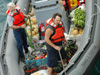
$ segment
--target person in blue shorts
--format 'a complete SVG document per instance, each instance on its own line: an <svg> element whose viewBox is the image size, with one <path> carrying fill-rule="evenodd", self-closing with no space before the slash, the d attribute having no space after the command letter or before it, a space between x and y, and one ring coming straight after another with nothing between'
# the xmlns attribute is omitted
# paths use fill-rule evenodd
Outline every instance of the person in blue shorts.
<svg viewBox="0 0 100 75"><path fill-rule="evenodd" d="M52 18L51 18L47 20L46 19L45 32L45 40L47 49L47 53L48 67L49 75L52 75L53 69L53 68L58 66L58 60L60 60L59 54L58 51L60 51L60 53L61 53L64 65L68 64L66 62L66 54L64 48L61 48L63 40L65 43L66 41L64 35L64 29L62 21L61 22L62 15L58 13L55 13Z"/></svg>

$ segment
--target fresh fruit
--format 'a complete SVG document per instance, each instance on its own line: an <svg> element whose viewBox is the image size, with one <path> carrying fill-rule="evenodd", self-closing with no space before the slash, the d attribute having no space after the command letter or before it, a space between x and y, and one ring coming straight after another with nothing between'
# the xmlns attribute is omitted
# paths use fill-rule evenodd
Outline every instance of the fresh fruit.
<svg viewBox="0 0 100 75"><path fill-rule="evenodd" d="M29 25L29 21L28 19L26 24Z"/></svg>
<svg viewBox="0 0 100 75"><path fill-rule="evenodd" d="M29 26L30 25L33 25L33 22L31 20L31 24L29 22Z"/></svg>
<svg viewBox="0 0 100 75"><path fill-rule="evenodd" d="M40 59L39 58L38 55L35 59L36 60Z"/></svg>
<svg viewBox="0 0 100 75"><path fill-rule="evenodd" d="M78 35L78 30L76 29L71 33L74 35Z"/></svg>
<svg viewBox="0 0 100 75"><path fill-rule="evenodd" d="M74 30L74 28L71 28L71 32L75 31Z"/></svg>
<svg viewBox="0 0 100 75"><path fill-rule="evenodd" d="M38 26L36 24L35 29L38 29Z"/></svg>
<svg viewBox="0 0 100 75"><path fill-rule="evenodd" d="M33 17L30 18L31 22L33 22Z"/></svg>
<svg viewBox="0 0 100 75"><path fill-rule="evenodd" d="M79 29L79 34L82 34L83 30L84 29Z"/></svg>
<svg viewBox="0 0 100 75"><path fill-rule="evenodd" d="M65 47L65 51L67 51L67 47Z"/></svg>
<svg viewBox="0 0 100 75"><path fill-rule="evenodd" d="M27 30L30 30L30 26L27 26Z"/></svg>
<svg viewBox="0 0 100 75"><path fill-rule="evenodd" d="M76 9L74 13L75 14L74 21L74 27L80 28L84 28L85 20L85 11L83 9L77 8Z"/></svg>
<svg viewBox="0 0 100 75"><path fill-rule="evenodd" d="M30 29L29 30L28 28L27 33L30 34Z"/></svg>
<svg viewBox="0 0 100 75"><path fill-rule="evenodd" d="M34 31L37 35L38 32L38 29L35 28Z"/></svg>
<svg viewBox="0 0 100 75"><path fill-rule="evenodd" d="M32 33L33 37L35 34L35 32L33 30Z"/></svg>
<svg viewBox="0 0 100 75"><path fill-rule="evenodd" d="M36 24L37 22L36 17L33 17L33 24Z"/></svg>

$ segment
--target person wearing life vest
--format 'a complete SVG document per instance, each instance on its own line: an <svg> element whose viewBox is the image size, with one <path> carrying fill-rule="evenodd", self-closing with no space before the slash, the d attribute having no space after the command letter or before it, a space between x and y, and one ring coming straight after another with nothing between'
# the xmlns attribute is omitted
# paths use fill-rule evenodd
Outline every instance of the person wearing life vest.
<svg viewBox="0 0 100 75"><path fill-rule="evenodd" d="M58 60L60 60L58 51L62 52L61 53L64 65L66 65L66 55L64 49L64 48L59 47L61 46L63 41L67 42L66 41L64 35L64 29L62 21L61 22L62 15L58 13L55 13L52 18L51 18L47 20L46 19L45 32L45 39L47 50L47 55L48 67L49 75L52 75L53 69L53 68L58 66Z"/></svg>
<svg viewBox="0 0 100 75"><path fill-rule="evenodd" d="M17 44L18 51L22 62L26 61L25 60L25 57L23 51L23 46L26 54L27 52L28 54L28 50L27 39L26 34L24 30L24 28L27 26L23 23L25 23L25 19L23 18L27 17L31 17L28 15L26 15L21 12L20 7L11 2L7 4L7 6L8 10L6 11L7 17L7 22L10 28L14 30L13 31Z"/></svg>

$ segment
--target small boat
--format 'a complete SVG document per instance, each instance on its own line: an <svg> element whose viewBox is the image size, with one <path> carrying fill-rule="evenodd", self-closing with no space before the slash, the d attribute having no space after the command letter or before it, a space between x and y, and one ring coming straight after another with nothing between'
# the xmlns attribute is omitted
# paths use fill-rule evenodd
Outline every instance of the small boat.
<svg viewBox="0 0 100 75"><path fill-rule="evenodd" d="M96 63L97 61L100 57L100 39L99 35L100 29L100 14L99 9L100 11L100 5L97 3L100 3L100 0L86 0L86 4L85 15L86 15L85 20L85 25L84 29L80 43L80 45L77 51L70 60L67 66L64 70L63 70L57 75L63 75L66 71L66 75L89 75L92 69ZM16 46L16 42L13 34L12 29L10 29L7 23L6 21L4 30L3 32L1 41L0 46L0 75L23 75L25 74L22 67L23 64L21 63L19 63L18 51ZM44 21L52 16L53 13L57 12L62 13L63 17L63 19L62 19L65 25L65 32L68 33L69 33L70 28L70 24L67 18L68 13L62 12L63 11L59 8L58 0L50 0L52 1L44 0L13 0L14 3L18 5L23 13L28 14L29 10L28 12L30 6L30 2L32 2L37 19L37 23L39 23L41 20L41 16L43 20L41 21ZM54 10L51 12L49 11ZM61 10L62 11L58 11L60 10ZM49 17L48 15L49 13Z"/></svg>

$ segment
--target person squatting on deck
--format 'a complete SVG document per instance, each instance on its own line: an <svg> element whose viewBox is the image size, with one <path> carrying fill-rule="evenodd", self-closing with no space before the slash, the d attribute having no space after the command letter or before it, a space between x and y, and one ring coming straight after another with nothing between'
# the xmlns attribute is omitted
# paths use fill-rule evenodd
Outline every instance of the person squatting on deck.
<svg viewBox="0 0 100 75"><path fill-rule="evenodd" d="M23 46L25 50L25 53L28 53L28 49L27 40L26 34L24 28L26 27L25 23L25 19L26 17L30 17L30 15L26 15L21 12L20 7L11 2L7 4L7 6L8 10L6 11L7 17L7 22L9 25L12 30L13 28L13 32L17 43L17 46L20 58L22 59L20 60L24 62L25 61L25 57L23 51Z"/></svg>
<svg viewBox="0 0 100 75"><path fill-rule="evenodd" d="M47 50L48 66L49 75L52 75L53 69L55 66L56 68L58 64L58 60L60 60L59 54L58 51L60 51L60 53L61 53L64 65L67 65L66 60L66 56L64 48L59 47L62 45L62 41L67 42L65 39L64 34L64 29L62 21L61 22L62 15L58 13L55 13L52 18L51 18L47 20L46 19L45 32L45 38Z"/></svg>

